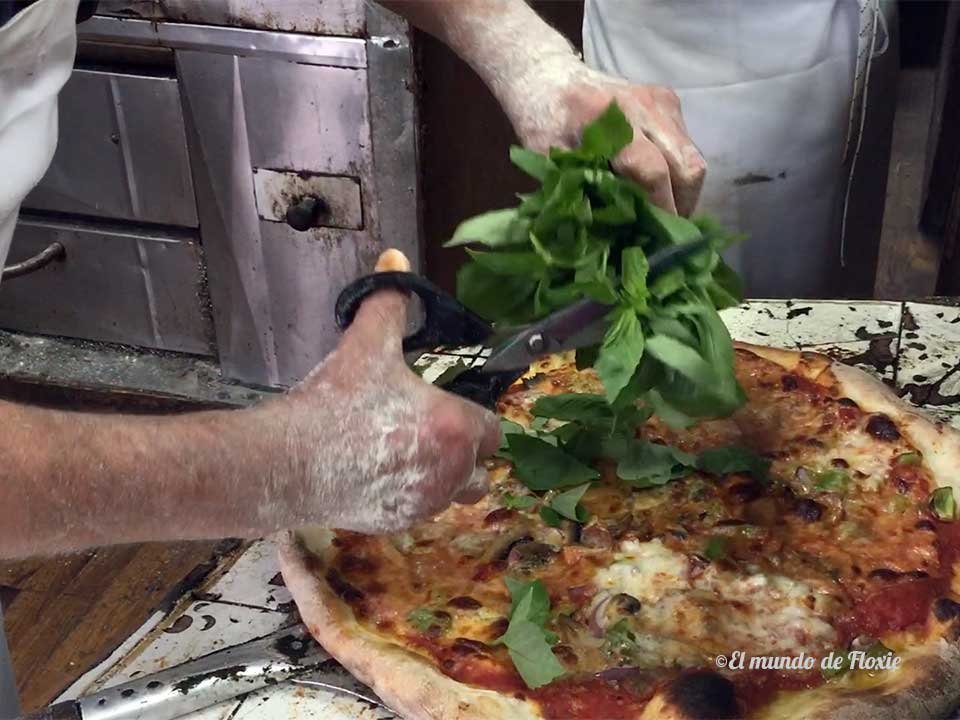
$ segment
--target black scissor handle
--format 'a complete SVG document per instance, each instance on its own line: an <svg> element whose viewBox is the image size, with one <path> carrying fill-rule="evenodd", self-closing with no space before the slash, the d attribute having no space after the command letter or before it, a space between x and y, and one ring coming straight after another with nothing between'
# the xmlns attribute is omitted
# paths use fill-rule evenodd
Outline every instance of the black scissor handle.
<svg viewBox="0 0 960 720"><path fill-rule="evenodd" d="M482 368L475 367L464 371L447 384L440 386L443 390L464 398L480 405L492 411L496 410L498 400L515 381L525 374L526 368L519 370L484 373Z"/></svg>
<svg viewBox="0 0 960 720"><path fill-rule="evenodd" d="M336 301L335 316L338 327L343 330L351 324L360 305L371 294L382 289L392 289L416 294L422 300L424 319L422 326L403 340L403 348L405 352L428 349L438 346L453 346L474 345L482 343L492 334L493 329L491 325L428 280L414 273L393 271L370 274L357 279L342 290Z"/></svg>

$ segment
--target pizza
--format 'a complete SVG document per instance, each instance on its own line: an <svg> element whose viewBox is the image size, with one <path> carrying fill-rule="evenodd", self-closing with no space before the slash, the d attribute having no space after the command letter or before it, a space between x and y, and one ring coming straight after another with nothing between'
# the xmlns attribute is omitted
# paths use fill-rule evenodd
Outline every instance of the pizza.
<svg viewBox="0 0 960 720"><path fill-rule="evenodd" d="M288 534L281 542L282 572L308 628L331 654L405 718L923 718L944 716L960 701L960 581L953 575L960 552L960 529L953 499L960 467L960 433L914 410L873 377L821 355L736 344L736 374L748 400L731 416L679 428L646 418L635 432L644 449L677 458L665 476L639 484L624 483L601 458L573 504L561 507L559 490L533 492L509 458L489 460L492 492L475 506L457 505L407 532L383 537L311 528ZM539 424L532 410L543 397L600 392L593 370L578 370L569 356L552 356L539 362L500 399L499 412L525 432ZM762 460L762 468L725 460L729 448L744 448Z"/></svg>

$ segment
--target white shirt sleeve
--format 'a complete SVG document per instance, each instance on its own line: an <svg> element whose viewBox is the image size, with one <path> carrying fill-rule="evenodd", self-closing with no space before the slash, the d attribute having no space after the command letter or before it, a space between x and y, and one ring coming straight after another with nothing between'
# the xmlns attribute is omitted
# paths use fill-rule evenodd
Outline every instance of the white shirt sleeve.
<svg viewBox="0 0 960 720"><path fill-rule="evenodd" d="M44 175L53 157L58 137L57 95L71 74L76 50L76 27L75 20L78 0L39 0L19 13L0 29L0 167L4 168L0 187L0 267L5 263L20 206L25 197Z"/></svg>

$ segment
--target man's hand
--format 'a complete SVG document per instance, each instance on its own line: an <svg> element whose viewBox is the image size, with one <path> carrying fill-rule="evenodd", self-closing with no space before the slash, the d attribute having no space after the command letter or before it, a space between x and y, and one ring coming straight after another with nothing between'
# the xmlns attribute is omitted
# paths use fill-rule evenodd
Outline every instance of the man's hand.
<svg viewBox="0 0 960 720"><path fill-rule="evenodd" d="M516 132L525 146L540 152L546 152L550 146L572 147L578 144L583 127L598 116L615 99L634 128L634 139L613 162L615 170L641 184L648 192L652 201L663 209L686 216L694 210L703 184L706 168L705 161L689 136L682 117L679 98L671 89L657 85L634 85L588 68L572 57L565 71L558 69L552 82L544 83L522 103L510 103L508 113Z"/></svg>
<svg viewBox="0 0 960 720"><path fill-rule="evenodd" d="M634 140L613 163L618 171L645 186L653 202L667 210L687 216L696 208L706 169L704 160L688 135L675 92L658 85L635 85L588 68L575 54L568 41L536 15L523 0L458 0L454 2L422 2L415 0L379 0L383 4L445 42L473 68L497 97L522 143L533 150L544 152L551 146L570 147L577 144L583 127L597 116L615 99L634 128Z"/></svg>
<svg viewBox="0 0 960 720"><path fill-rule="evenodd" d="M114 543L225 537L254 537L278 530L310 524L370 532L395 531L444 509L452 501L476 501L487 489L486 471L477 463L497 449L500 439L499 423L492 413L426 384L404 365L401 349L406 298L397 292L383 291L366 299L337 350L291 393L249 409L201 412L162 417L66 413L0 401L0 558L49 554ZM396 264L380 269L408 269L405 257L395 252L384 254Z"/></svg>
<svg viewBox="0 0 960 720"><path fill-rule="evenodd" d="M293 524L318 523L331 527L366 532L396 531L444 510L452 500L473 502L487 491L486 471L477 462L495 452L500 442L499 421L491 412L430 386L410 371L404 362L401 348L408 298L400 292L388 290L373 295L364 302L336 351L281 402L264 408L266 423L283 423L290 457L290 468L276 475L275 496L292 500ZM409 270L409 263L401 253L387 250L378 262L377 270Z"/></svg>

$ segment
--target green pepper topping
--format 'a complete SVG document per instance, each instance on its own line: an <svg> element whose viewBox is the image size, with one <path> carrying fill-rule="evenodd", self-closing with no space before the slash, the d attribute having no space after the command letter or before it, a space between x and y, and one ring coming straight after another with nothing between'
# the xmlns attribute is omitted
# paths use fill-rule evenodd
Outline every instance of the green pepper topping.
<svg viewBox="0 0 960 720"><path fill-rule="evenodd" d="M936 490L930 495L929 506L934 515L941 521L953 521L956 517L956 502L953 495L952 488L948 487L941 487Z"/></svg>

